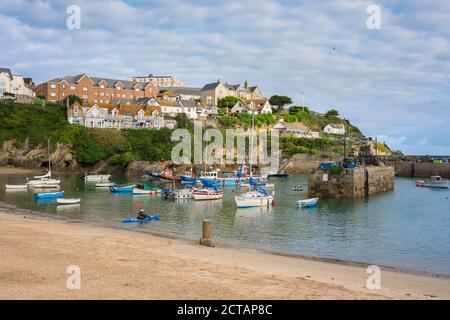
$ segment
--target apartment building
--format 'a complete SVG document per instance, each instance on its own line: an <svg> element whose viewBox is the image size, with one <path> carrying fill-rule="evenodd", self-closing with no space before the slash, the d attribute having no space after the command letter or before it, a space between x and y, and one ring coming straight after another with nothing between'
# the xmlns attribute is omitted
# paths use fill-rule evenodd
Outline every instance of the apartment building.
<svg viewBox="0 0 450 320"><path fill-rule="evenodd" d="M114 100L121 99L129 99L133 100L146 97L154 97L157 93L157 86L151 82L140 82L124 80L92 77L86 74L81 74L76 76L67 76L60 78L56 78L40 84L36 88L36 95L43 95L45 99L52 102L59 101L70 95L76 95L86 102L91 104L100 103L110 103Z"/></svg>
<svg viewBox="0 0 450 320"><path fill-rule="evenodd" d="M159 87L182 87L184 83L180 80L172 76L161 76L150 74L147 76L138 76L130 78L129 81L133 81L142 83L151 82L152 82Z"/></svg>
<svg viewBox="0 0 450 320"><path fill-rule="evenodd" d="M0 68L0 99L5 97L3 93L8 93L13 94L17 96L21 96L34 97L33 87L32 89L33 83L31 78L24 78L20 75L14 75L9 68Z"/></svg>

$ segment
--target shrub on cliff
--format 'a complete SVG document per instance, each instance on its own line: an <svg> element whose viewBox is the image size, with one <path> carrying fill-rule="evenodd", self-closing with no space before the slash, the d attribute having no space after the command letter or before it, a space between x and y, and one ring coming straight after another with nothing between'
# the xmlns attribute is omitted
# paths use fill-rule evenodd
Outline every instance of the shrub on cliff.
<svg viewBox="0 0 450 320"><path fill-rule="evenodd" d="M130 152L125 152L127 153L113 155L108 161L109 164L112 165L120 165L127 166L137 158Z"/></svg>

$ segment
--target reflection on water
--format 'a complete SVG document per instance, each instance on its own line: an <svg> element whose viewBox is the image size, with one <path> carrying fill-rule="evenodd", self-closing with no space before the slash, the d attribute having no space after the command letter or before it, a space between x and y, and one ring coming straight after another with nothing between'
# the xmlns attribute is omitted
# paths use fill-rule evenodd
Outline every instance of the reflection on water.
<svg viewBox="0 0 450 320"><path fill-rule="evenodd" d="M0 199L10 204L15 204L19 207L42 211L52 214L131 229L157 231L198 240L201 234L201 221L206 218L213 220L213 237L215 241L243 246L332 258L365 262L446 274L450 274L450 214L448 208L450 204L450 191L416 188L413 179L397 178L394 191L374 195L369 198L353 199L320 199L319 206L314 208L297 208L296 201L306 198L305 192L292 191L293 186L307 183L307 176L274 179L276 205L272 207L237 209L234 202L235 188L226 186L224 199L211 201L175 200L165 200L159 195L134 196L129 194L113 194L106 188L95 188L95 183L86 183L81 179L72 175L62 176L61 188L67 198L81 198L81 204L57 206L56 200L34 200L31 190L0 191ZM159 213L162 220L142 225L123 225L119 222L125 218L134 217L141 206L149 214ZM25 175L0 175L0 185L23 183ZM122 178L114 180L119 183L140 181L141 177L130 179ZM163 187L169 184L160 182L158 186Z"/></svg>

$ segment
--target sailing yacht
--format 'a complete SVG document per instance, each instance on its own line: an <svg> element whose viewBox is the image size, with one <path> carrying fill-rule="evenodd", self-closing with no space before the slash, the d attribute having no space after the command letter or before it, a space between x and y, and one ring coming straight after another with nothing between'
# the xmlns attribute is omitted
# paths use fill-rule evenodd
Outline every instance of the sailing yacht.
<svg viewBox="0 0 450 320"><path fill-rule="evenodd" d="M49 139L48 142L48 172L44 175L38 176L34 176L32 180L27 180L26 184L28 185L26 186L32 186L53 185L59 185L61 181L58 179L52 179L51 168L51 157Z"/></svg>

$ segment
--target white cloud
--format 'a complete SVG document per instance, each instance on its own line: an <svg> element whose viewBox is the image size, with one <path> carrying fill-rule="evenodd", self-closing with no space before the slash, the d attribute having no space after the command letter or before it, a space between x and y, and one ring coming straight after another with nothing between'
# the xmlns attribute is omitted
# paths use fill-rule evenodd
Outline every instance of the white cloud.
<svg viewBox="0 0 450 320"><path fill-rule="evenodd" d="M127 78L135 74L158 73L175 74L187 84L199 86L220 78L232 82L241 82L246 79L261 86L267 96L275 93L291 95L298 103L304 90L307 104L321 112L334 107L369 135L384 135L390 137L405 137L401 141L392 139L393 148L401 148L407 145L418 153L429 145L450 147L450 93L446 84L450 83L450 37L448 25L450 18L450 4L442 1L376 1L382 7L382 28L379 32L366 29L366 8L372 1L345 1L331 0L324 3L311 0L299 1L191 1L171 0L149 1L131 0L126 2L117 0L93 1L82 0L46 1L1 0L0 8L0 47L3 53L0 64L17 72L32 76L39 82L58 76L88 72L93 75ZM82 29L72 31L65 29L66 7L71 4L80 5L82 12ZM426 146L415 143L421 139L426 139Z"/></svg>

